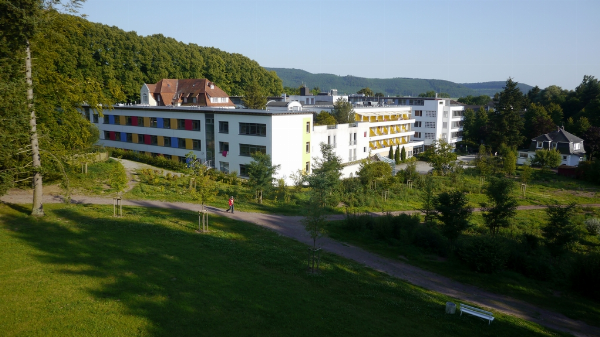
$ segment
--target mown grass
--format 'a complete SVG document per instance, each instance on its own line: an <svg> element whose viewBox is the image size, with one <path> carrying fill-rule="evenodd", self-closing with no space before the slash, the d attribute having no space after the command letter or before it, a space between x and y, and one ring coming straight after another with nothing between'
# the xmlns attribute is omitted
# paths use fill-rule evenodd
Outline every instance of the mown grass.
<svg viewBox="0 0 600 337"><path fill-rule="evenodd" d="M327 224L328 234L331 238L357 246L372 252L392 259L402 261L423 268L466 284L470 284L495 293L506 295L561 313L574 319L581 320L591 325L600 326L600 305L596 302L569 289L567 280L540 281L526 277L516 272L505 270L492 274L477 273L470 269L466 264L451 253L446 257L441 257L408 243L395 241L391 243L376 239L373 234L366 231L350 231L345 228L343 221L333 221ZM541 228L545 225L546 217L544 210L518 211L510 227L503 230L501 234L507 237L514 237L524 233L541 236ZM472 220L474 227L464 235L479 235L483 233L487 233L481 213L474 213ZM585 210L589 216L600 217L600 209L590 209ZM596 241L587 243L597 246L600 242L596 237ZM581 245L579 249L588 249ZM580 213L578 217L584 216Z"/></svg>
<svg viewBox="0 0 600 337"><path fill-rule="evenodd" d="M122 165L118 161L111 159L104 162L100 162L89 164L87 174L81 172L80 167L74 168L69 168L68 174L71 191L72 194L97 195L109 195L116 194L118 191L110 186L110 178L109 173L117 167Z"/></svg>
<svg viewBox="0 0 600 337"><path fill-rule="evenodd" d="M219 217L211 217L211 233L196 234L197 217L193 212L125 207L125 218L112 218L112 207L56 204L45 206L46 217L34 218L27 215L29 207L0 205L0 304L0 325L3 335L52 336L77 335L112 336L171 336L194 335L219 336L443 336L447 335L510 336L545 336L562 335L535 324L498 313L492 324L470 316L448 315L444 313L445 302L452 299L411 285L336 256L324 253L321 274L309 275L306 269L307 247L293 240L281 237L275 233L249 224Z"/></svg>

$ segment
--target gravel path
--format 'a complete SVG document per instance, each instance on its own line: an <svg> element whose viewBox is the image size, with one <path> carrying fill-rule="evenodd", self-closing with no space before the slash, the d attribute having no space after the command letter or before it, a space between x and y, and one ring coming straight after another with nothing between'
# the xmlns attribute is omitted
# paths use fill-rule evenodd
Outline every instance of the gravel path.
<svg viewBox="0 0 600 337"><path fill-rule="evenodd" d="M419 268L400 261L390 259L371 253L360 248L340 242L327 237L318 240L324 250L358 262L366 266L404 280L418 286L453 297L459 302L465 301L524 319L554 329L570 333L576 336L600 336L600 327L591 326L581 321L571 319L559 313L543 309L522 301L510 297L489 292L474 286L463 284L440 275ZM209 212L234 219L249 222L272 230L282 235L310 245L312 240L300 222L301 216L286 216L243 212L227 213L222 209L207 207ZM123 200L123 205L130 206L149 207L195 211L199 210L199 205L195 204L179 202L167 202L144 200ZM73 196L72 202L78 204L113 204L112 198ZM0 198L3 202L20 204L31 203L32 199L30 195L24 194L9 194ZM43 203L59 203L64 201L61 196L44 196ZM543 209L545 206L520 206L519 209ZM343 215L330 216L330 220L343 219ZM579 206L600 207L600 203ZM413 213L416 211L408 211L404 213ZM404 212L393 212L397 214Z"/></svg>

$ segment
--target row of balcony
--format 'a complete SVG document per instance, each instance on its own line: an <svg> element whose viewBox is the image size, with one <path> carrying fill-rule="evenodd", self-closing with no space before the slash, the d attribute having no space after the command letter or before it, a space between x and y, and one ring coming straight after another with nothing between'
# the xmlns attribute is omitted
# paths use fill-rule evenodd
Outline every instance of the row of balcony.
<svg viewBox="0 0 600 337"><path fill-rule="evenodd" d="M409 135L404 137L386 139L375 141L370 141L369 144L371 150L386 148L393 146L403 145L409 143L410 139Z"/></svg>
<svg viewBox="0 0 600 337"><path fill-rule="evenodd" d="M356 114L356 120L360 122L371 122L369 123L386 122L395 121L408 120L412 119L412 115L410 114L385 115L373 116L366 116L358 114Z"/></svg>
<svg viewBox="0 0 600 337"><path fill-rule="evenodd" d="M403 133L411 131L410 126L404 124L402 125L394 125L386 126L374 127L370 128L370 136L373 137L394 134Z"/></svg>

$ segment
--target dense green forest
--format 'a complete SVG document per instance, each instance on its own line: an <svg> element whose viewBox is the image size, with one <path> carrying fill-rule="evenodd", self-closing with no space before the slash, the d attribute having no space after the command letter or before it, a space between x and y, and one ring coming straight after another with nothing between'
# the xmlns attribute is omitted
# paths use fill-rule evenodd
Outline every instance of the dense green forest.
<svg viewBox="0 0 600 337"><path fill-rule="evenodd" d="M276 72L285 87L296 88L305 83L309 88L317 87L323 90L338 89L339 93L353 94L357 92L361 89L367 87L376 93L382 93L387 96L388 95L417 96L422 93L430 91L434 91L438 93L448 93L452 98L464 97L469 95L474 96L487 95L491 97L496 93L503 90L504 82L465 83L461 84L443 80L401 78L379 79L350 76L341 76L330 74L313 74L300 69L278 68L265 68L268 70ZM532 87L525 84L519 84L519 88L524 92L529 91Z"/></svg>

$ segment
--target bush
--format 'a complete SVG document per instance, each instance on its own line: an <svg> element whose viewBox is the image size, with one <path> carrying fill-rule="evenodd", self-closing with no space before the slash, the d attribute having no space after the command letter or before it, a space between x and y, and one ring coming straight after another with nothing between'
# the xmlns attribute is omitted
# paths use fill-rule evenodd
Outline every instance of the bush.
<svg viewBox="0 0 600 337"><path fill-rule="evenodd" d="M517 250L511 250L507 263L507 268L511 270L533 279L545 281L553 279L555 273L554 268L549 257L545 256L538 252L538 253L531 255L526 254Z"/></svg>
<svg viewBox="0 0 600 337"><path fill-rule="evenodd" d="M571 277L572 289L596 300L600 300L600 253L592 253L594 254L583 255L579 256L572 265Z"/></svg>
<svg viewBox="0 0 600 337"><path fill-rule="evenodd" d="M125 159L136 161L144 163L165 169L181 171L187 168L186 164L167 159L163 156L154 157L146 154L124 149L113 148L110 149L112 157L119 157Z"/></svg>
<svg viewBox="0 0 600 337"><path fill-rule="evenodd" d="M587 230L590 234L591 235L600 235L600 219L596 218L591 218L584 221Z"/></svg>
<svg viewBox="0 0 600 337"><path fill-rule="evenodd" d="M422 248L431 253L437 254L441 256L447 256L448 252L448 242L446 238L438 231L430 227L424 225L420 225L415 229L411 240L414 245Z"/></svg>
<svg viewBox="0 0 600 337"><path fill-rule="evenodd" d="M484 273L493 273L503 268L506 264L509 258L509 254L503 241L499 238L484 235L467 238L457 241L456 255L463 261L473 270Z"/></svg>

